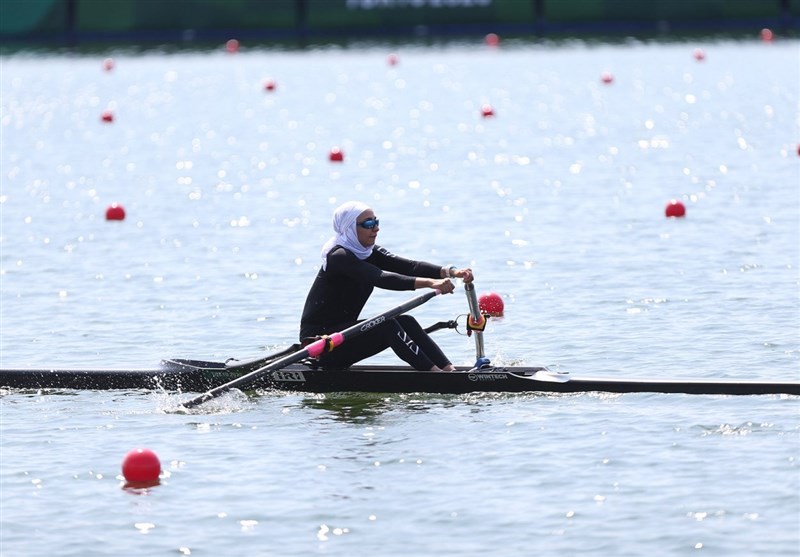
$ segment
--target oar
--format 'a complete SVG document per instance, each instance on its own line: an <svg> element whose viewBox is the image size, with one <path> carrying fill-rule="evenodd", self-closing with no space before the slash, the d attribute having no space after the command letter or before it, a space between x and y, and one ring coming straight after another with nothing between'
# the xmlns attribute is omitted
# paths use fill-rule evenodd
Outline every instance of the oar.
<svg viewBox="0 0 800 557"><path fill-rule="evenodd" d="M416 307L421 305L440 293L437 289L415 298L372 318L358 323L344 330L313 342L302 349L268 364L227 383L214 388L203 394L182 403L184 408L193 408L226 392L231 389L245 387L266 373L280 369L308 357L316 358L326 350L330 350L391 318L404 313Z"/></svg>

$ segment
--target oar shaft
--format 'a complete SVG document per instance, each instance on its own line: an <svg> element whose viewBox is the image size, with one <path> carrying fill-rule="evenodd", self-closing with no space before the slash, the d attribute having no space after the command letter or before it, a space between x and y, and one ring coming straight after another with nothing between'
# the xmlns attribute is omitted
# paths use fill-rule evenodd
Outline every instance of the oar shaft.
<svg viewBox="0 0 800 557"><path fill-rule="evenodd" d="M251 372L220 386L213 388L205 393L187 401L181 404L186 408L190 408L198 406L226 392L231 389L244 386L264 373L282 368L297 362L311 355L307 347L282 358L281 358ZM324 339L320 340L324 343ZM313 343L316 344L320 341Z"/></svg>
<svg viewBox="0 0 800 557"><path fill-rule="evenodd" d="M470 318L474 324L481 324L486 317L481 313L475 290L474 284L470 282L464 284L470 312ZM476 353L476 360L485 357L483 338L483 334L481 330L472 330L475 339Z"/></svg>
<svg viewBox="0 0 800 557"><path fill-rule="evenodd" d="M398 315L402 314L426 302L441 292L437 290L432 290L374 317L360 322L344 330L313 342L304 348L277 360L225 384L214 388L205 393L187 401L182 404L185 408L191 408L199 405L233 388L242 388L250 384L263 374L280 369L309 357L317 357L326 350L332 350L343 343Z"/></svg>

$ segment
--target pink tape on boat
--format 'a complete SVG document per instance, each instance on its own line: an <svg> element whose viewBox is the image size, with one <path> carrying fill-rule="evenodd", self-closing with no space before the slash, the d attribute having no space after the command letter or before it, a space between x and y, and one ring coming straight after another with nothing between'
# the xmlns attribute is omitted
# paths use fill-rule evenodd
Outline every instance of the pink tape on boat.
<svg viewBox="0 0 800 557"><path fill-rule="evenodd" d="M344 337L342 334L337 332L329 336L330 347L329 349L331 350L344 342Z"/></svg>
<svg viewBox="0 0 800 557"><path fill-rule="evenodd" d="M322 338L310 344L305 348L310 357L315 358L319 357L326 349L331 350L344 342L344 336L340 333L335 333L327 337Z"/></svg>
<svg viewBox="0 0 800 557"><path fill-rule="evenodd" d="M327 340L326 338L322 338L316 341L315 341L307 346L306 350L309 356L315 358L324 352Z"/></svg>

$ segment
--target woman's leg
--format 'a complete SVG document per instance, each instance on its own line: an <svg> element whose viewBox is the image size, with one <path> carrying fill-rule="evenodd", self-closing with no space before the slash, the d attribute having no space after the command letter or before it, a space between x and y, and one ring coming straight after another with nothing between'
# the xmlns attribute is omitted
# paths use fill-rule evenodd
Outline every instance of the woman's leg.
<svg viewBox="0 0 800 557"><path fill-rule="evenodd" d="M428 371L437 367L444 368L440 363L449 364L446 358L413 318L411 323L404 319L412 328L410 335L397 320L406 316L387 320L382 324L348 341L332 351L323 354L320 358L320 363L324 368L341 369L349 367L355 363L377 354L390 347L404 361L416 369L422 371ZM426 347L432 345L438 358L438 363L430 358L425 351L416 342L417 338L427 339Z"/></svg>
<svg viewBox="0 0 800 557"><path fill-rule="evenodd" d="M422 371L430 371L438 368L438 365L416 341L415 335L408 332L401 323L401 319L408 316L402 315L390 320L387 324L391 324L393 331L390 341L390 345L394 352L403 360L417 370Z"/></svg>
<svg viewBox="0 0 800 557"><path fill-rule="evenodd" d="M401 327L405 332L434 364L441 369L445 369L452 366L451 362L436 343L420 325L416 319L409 315L400 315L396 319Z"/></svg>
<svg viewBox="0 0 800 557"><path fill-rule="evenodd" d="M389 340L386 334L380 329L385 328L385 323L349 340L330 352L323 353L320 357L320 364L323 368L336 369L345 369L358 362L375 355L390 347L389 346Z"/></svg>

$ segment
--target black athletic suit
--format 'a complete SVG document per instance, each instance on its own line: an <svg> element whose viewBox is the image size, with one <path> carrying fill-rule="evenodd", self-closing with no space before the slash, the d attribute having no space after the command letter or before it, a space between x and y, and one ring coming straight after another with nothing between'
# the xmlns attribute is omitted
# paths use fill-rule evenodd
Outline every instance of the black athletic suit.
<svg viewBox="0 0 800 557"><path fill-rule="evenodd" d="M328 253L326 270L320 269L306 299L301 321L300 340L340 331L356 323L362 310L375 287L396 291L414 290L415 277L440 278L441 267L429 263L403 259L376 245L368 258L361 260L344 247L336 246ZM344 368L391 347L398 356L417 370L429 370L435 365L442 368L450 364L449 360L413 317L401 315L349 340L332 351L320 356L320 364L327 368Z"/></svg>

